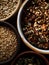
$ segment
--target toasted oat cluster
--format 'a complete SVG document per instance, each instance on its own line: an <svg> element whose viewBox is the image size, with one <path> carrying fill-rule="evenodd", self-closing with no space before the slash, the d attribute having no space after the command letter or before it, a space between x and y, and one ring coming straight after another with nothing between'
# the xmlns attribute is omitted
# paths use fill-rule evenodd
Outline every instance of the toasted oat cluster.
<svg viewBox="0 0 49 65"><path fill-rule="evenodd" d="M25 13L26 15L24 17L25 22L24 20L25 24L23 28L23 30L24 34L29 42L35 46L42 49L49 49L49 3L48 3L44 0L36 0L34 3L33 1L33 0L32 1L32 5L30 5L26 10L25 8Z"/></svg>
<svg viewBox="0 0 49 65"><path fill-rule="evenodd" d="M3 19L7 17L12 14L12 13L16 8L19 0L0 0L0 19Z"/></svg>
<svg viewBox="0 0 49 65"><path fill-rule="evenodd" d="M0 26L0 62L5 61L11 58L14 53L16 52L17 46L17 40L16 35L12 29L11 31L11 29L6 27Z"/></svg>

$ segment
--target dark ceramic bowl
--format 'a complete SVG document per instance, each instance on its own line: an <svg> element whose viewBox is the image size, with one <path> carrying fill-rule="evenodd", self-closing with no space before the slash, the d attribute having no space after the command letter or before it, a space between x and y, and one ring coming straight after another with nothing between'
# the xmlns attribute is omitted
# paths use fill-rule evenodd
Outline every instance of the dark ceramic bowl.
<svg viewBox="0 0 49 65"><path fill-rule="evenodd" d="M14 59L14 60L11 65L16 65L16 63L19 59L20 58L30 58L31 57L32 59L32 56L38 59L38 58L42 60L41 61L44 63L41 65L49 65L48 62L48 60L42 55L32 51L26 51L21 53Z"/></svg>
<svg viewBox="0 0 49 65"><path fill-rule="evenodd" d="M19 49L19 46L18 35L17 31L14 26L7 22L1 22L0 20L0 26L4 26L9 28L12 29L15 34L16 34L17 38L17 42L18 42L16 47L16 51L14 53L8 60L1 62L0 61L0 65L3 64L4 64L11 61L17 54Z"/></svg>

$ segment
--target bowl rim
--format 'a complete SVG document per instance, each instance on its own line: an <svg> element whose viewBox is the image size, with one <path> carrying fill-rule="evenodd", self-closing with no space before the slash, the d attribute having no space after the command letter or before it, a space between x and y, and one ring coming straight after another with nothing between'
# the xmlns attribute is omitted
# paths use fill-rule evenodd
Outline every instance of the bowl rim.
<svg viewBox="0 0 49 65"><path fill-rule="evenodd" d="M20 5L21 1L19 0L17 4L15 10L14 8L14 12L13 10L10 15L5 18L1 19L0 20L0 21L4 21L8 19L14 15L17 11Z"/></svg>
<svg viewBox="0 0 49 65"><path fill-rule="evenodd" d="M8 27L7 26L13 30L16 35L17 35L17 32L17 31L13 25L5 21L3 22L4 21L0 21L0 25L2 26ZM19 42L17 38L17 43L18 41L17 46L16 50L17 49L14 53L13 56L12 56L7 60L0 62L0 64L5 64L11 61L16 55L18 51L18 44ZM3 25L1 25L1 24L2 24ZM18 37L19 36L17 36L17 37Z"/></svg>
<svg viewBox="0 0 49 65"><path fill-rule="evenodd" d="M49 50L45 50L37 48L29 43L25 38L21 30L20 17L22 11L24 6L25 6L28 1L29 0L26 0L22 5L18 13L17 20L17 27L19 34L21 38L25 44L27 46L31 49L39 53L45 54L49 54Z"/></svg>
<svg viewBox="0 0 49 65"><path fill-rule="evenodd" d="M14 65L15 61L20 57L25 54L30 54L28 53L33 54L34 54L38 56L42 59L45 60L46 64L47 65L49 65L49 63L45 56L41 54L37 53L33 51L25 51L23 52L16 56L16 57L12 63L10 64L13 65Z"/></svg>

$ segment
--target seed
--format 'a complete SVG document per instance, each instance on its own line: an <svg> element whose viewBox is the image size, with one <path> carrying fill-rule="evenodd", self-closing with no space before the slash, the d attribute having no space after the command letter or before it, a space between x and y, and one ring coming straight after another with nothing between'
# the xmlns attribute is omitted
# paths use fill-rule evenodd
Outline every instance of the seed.
<svg viewBox="0 0 49 65"><path fill-rule="evenodd" d="M14 31L7 27L0 26L0 62L5 61L11 58L14 53L16 52L17 42L17 38L15 33L14 32ZM14 41L14 42L13 43L13 41Z"/></svg>
<svg viewBox="0 0 49 65"><path fill-rule="evenodd" d="M49 4L45 0L37 0L36 3L34 3L34 5L31 4L31 5L29 5L27 9L24 9L26 13L26 15L22 17L23 18L23 20L25 22L25 24L23 24L23 29L25 29L23 30L24 34L26 38L30 42L31 45L34 42L34 46L38 47L38 48L42 48L42 49L49 49ZM34 40L32 43L31 39ZM48 45L44 46L45 43ZM35 43L35 40L36 40L36 43ZM33 2L31 1L31 2ZM28 15L28 14L30 14ZM27 23L26 22L27 21ZM22 22L22 23L24 23ZM24 31L24 30L26 30ZM38 43L40 43L38 44ZM26 18L26 19L25 19ZM25 21L24 20L25 20ZM25 27L24 26L25 26ZM26 29L27 28L27 29ZM48 37L47 37L48 36Z"/></svg>
<svg viewBox="0 0 49 65"><path fill-rule="evenodd" d="M32 9L30 9L30 12L32 12Z"/></svg>
<svg viewBox="0 0 49 65"><path fill-rule="evenodd" d="M2 0L0 3L0 19L3 19L7 17L12 14L13 13L11 12L15 10L19 0Z"/></svg>
<svg viewBox="0 0 49 65"><path fill-rule="evenodd" d="M21 65L19 64L23 65L21 64L28 65L40 65L44 63L40 61L42 61L42 59L40 59L35 56L36 57L33 56L29 58L29 57L22 58L24 57L17 59L19 60L17 60L15 65Z"/></svg>

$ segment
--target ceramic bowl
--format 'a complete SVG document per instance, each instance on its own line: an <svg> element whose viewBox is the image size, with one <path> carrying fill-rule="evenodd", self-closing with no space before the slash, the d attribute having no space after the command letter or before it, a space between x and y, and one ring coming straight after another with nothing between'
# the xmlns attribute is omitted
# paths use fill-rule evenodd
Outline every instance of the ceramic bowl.
<svg viewBox="0 0 49 65"><path fill-rule="evenodd" d="M29 7L29 0L26 0L22 5L19 11L17 19L17 28L19 33L21 37L21 38L25 44L27 46L31 49L39 53L45 54L49 54L49 50L40 49L30 44L26 39L22 31L22 29L21 24L22 26L21 18L23 10L26 6L28 4Z"/></svg>

